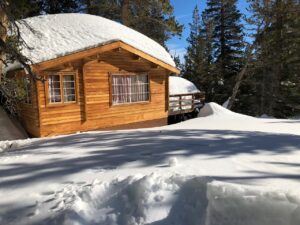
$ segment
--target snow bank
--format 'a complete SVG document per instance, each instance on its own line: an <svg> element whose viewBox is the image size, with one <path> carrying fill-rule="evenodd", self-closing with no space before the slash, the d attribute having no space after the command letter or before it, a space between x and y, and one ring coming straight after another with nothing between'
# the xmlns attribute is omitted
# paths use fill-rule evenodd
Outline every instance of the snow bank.
<svg viewBox="0 0 300 225"><path fill-rule="evenodd" d="M171 167L177 166L178 164L178 159L175 157L170 157L168 160L168 165Z"/></svg>
<svg viewBox="0 0 300 225"><path fill-rule="evenodd" d="M175 76L170 76L169 79L169 94L171 95L186 94L190 94L200 92L198 88L191 82L188 80L181 77Z"/></svg>
<svg viewBox="0 0 300 225"><path fill-rule="evenodd" d="M198 115L200 117L214 116L221 117L250 117L245 115L233 112L223 107L216 103L212 102L210 103L206 103L202 109L200 111Z"/></svg>
<svg viewBox="0 0 300 225"><path fill-rule="evenodd" d="M275 119L275 117L267 115L268 114L263 114L259 117L257 118L270 119Z"/></svg>
<svg viewBox="0 0 300 225"><path fill-rule="evenodd" d="M222 105L222 107L227 108L228 108L228 103L229 105L230 98L228 98Z"/></svg>
<svg viewBox="0 0 300 225"><path fill-rule="evenodd" d="M0 141L0 153L11 150L12 149L17 148L17 147L32 143L32 139L24 139L26 140L21 140L5 141Z"/></svg>
<svg viewBox="0 0 300 225"><path fill-rule="evenodd" d="M260 225L300 225L300 198L283 192L272 190L263 190L256 188L219 182L203 177L187 177L175 175L165 178L156 174L153 174L142 177L129 177L123 180L116 180L109 183L96 181L91 184L74 189L74 186L62 190L57 200L62 211L58 217L50 223L69 225L73 224L80 225L98 224L105 225L139 225L143 224L162 225L183 225L187 224L192 225L243 225L247 224Z"/></svg>
<svg viewBox="0 0 300 225"><path fill-rule="evenodd" d="M73 14L65 14L45 15L29 18L24 20L30 27L36 31L35 35L24 23L20 23L20 29L22 37L31 49L23 48L22 53L34 63L38 63L55 58L105 44L116 41L122 41L172 66L176 66L170 55L161 45L144 35L119 23L97 16L85 14Z"/></svg>
<svg viewBox="0 0 300 225"><path fill-rule="evenodd" d="M293 225L300 224L300 201L299 196L294 196L291 194L285 192L260 188L253 188L214 181L214 182L208 184L207 193L208 202L207 219L207 225L227 225L231 224L242 225L248 224L259 225L286 225L288 224Z"/></svg>

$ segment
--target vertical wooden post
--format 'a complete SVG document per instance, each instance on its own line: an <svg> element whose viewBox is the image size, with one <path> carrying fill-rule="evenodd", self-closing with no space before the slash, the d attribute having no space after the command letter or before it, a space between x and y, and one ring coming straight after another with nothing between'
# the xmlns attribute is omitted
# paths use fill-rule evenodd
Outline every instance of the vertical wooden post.
<svg viewBox="0 0 300 225"><path fill-rule="evenodd" d="M191 108L194 112L195 106L195 94L192 94L192 106Z"/></svg>
<svg viewBox="0 0 300 225"><path fill-rule="evenodd" d="M165 90L165 112L169 112L170 110L170 101L169 86L169 75L170 75L168 71L166 73L166 79L165 83L166 81Z"/></svg>
<svg viewBox="0 0 300 225"><path fill-rule="evenodd" d="M180 94L179 99L179 110L181 114L182 111L182 96Z"/></svg>
<svg viewBox="0 0 300 225"><path fill-rule="evenodd" d="M83 97L84 103L83 101L84 107L84 121L85 123L88 119L88 115L87 102L87 97L86 80L86 73L85 66L86 66L82 61L80 68L81 77L82 77Z"/></svg>

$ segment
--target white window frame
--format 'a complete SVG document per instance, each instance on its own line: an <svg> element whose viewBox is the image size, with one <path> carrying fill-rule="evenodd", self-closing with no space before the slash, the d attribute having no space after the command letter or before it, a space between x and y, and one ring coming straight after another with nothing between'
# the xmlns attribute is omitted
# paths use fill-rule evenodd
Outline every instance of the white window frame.
<svg viewBox="0 0 300 225"><path fill-rule="evenodd" d="M50 105L59 105L76 103L77 101L77 88L76 73L72 72L64 72L62 73L48 73L47 76L46 88L47 92L47 104ZM74 101L66 101L65 98L65 85L64 76L73 76L73 80L74 86L72 89L74 88ZM59 95L60 97L60 101L51 101L53 96L52 94L51 96L51 87L49 83L50 79L49 81L50 76L58 76L59 78L59 84L60 84L59 88L60 92Z"/></svg>

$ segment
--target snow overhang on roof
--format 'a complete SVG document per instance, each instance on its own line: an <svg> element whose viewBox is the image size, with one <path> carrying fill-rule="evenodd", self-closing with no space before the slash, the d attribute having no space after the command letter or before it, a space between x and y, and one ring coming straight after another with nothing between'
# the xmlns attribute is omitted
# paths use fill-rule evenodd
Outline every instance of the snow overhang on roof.
<svg viewBox="0 0 300 225"><path fill-rule="evenodd" d="M188 80L181 77L175 76L170 76L169 79L169 94L171 95L175 95L190 94L199 93L200 91L192 82Z"/></svg>
<svg viewBox="0 0 300 225"><path fill-rule="evenodd" d="M22 37L29 47L29 48L24 47L22 50L22 54L28 58L34 64L39 64L39 63L65 56L85 50L108 44L113 42L120 41L137 49L163 62L172 67L176 68L175 64L172 58L165 48L153 40L138 32L121 24L102 17L86 14L81 14L71 13L69 14L59 14L45 15L24 19L25 23L23 22L19 24ZM31 32L33 28L35 32ZM27 23L29 27L25 25Z"/></svg>

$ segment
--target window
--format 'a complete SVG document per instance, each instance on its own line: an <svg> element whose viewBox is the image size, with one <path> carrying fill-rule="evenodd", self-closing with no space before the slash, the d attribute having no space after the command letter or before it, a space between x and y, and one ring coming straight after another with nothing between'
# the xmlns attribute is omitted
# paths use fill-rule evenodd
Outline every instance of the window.
<svg viewBox="0 0 300 225"><path fill-rule="evenodd" d="M74 102L75 100L75 85L74 76L72 75L66 75L64 76L63 77L64 94L64 102Z"/></svg>
<svg viewBox="0 0 300 225"><path fill-rule="evenodd" d="M32 90L31 83L29 78L25 78L24 81L24 87L25 91L24 102L28 104L31 104L32 102Z"/></svg>
<svg viewBox="0 0 300 225"><path fill-rule="evenodd" d="M61 91L60 76L58 75L52 75L48 76L48 89L49 99L49 103L60 103L61 101Z"/></svg>
<svg viewBox="0 0 300 225"><path fill-rule="evenodd" d="M148 75L112 75L112 103L114 104L118 104L131 103L138 102L149 101L149 84Z"/></svg>
<svg viewBox="0 0 300 225"><path fill-rule="evenodd" d="M66 74L68 75L61 74L57 74L59 75L49 75L48 78L48 95L49 103L67 103L74 102L76 101L75 92L75 77L74 75Z"/></svg>

